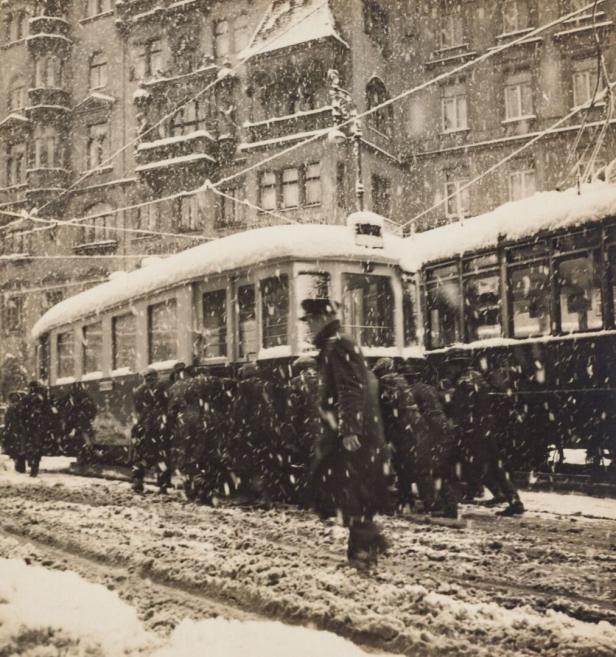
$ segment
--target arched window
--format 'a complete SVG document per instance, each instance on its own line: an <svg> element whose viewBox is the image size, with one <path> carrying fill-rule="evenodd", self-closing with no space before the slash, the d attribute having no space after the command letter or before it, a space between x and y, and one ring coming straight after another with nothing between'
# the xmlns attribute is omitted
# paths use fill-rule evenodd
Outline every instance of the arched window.
<svg viewBox="0 0 616 657"><path fill-rule="evenodd" d="M25 84L23 76L18 76L13 79L10 86L8 103L10 111L17 111L23 109L25 106Z"/></svg>
<svg viewBox="0 0 616 657"><path fill-rule="evenodd" d="M36 168L52 168L61 166L58 135L57 130L52 126L37 126L34 137L34 163Z"/></svg>
<svg viewBox="0 0 616 657"><path fill-rule="evenodd" d="M14 18L12 13L7 13L4 20L4 42L8 42L12 41L13 25Z"/></svg>
<svg viewBox="0 0 616 657"><path fill-rule="evenodd" d="M63 78L63 64L62 60L54 56L42 57L36 60L35 65L35 86L38 88L58 88L62 86Z"/></svg>
<svg viewBox="0 0 616 657"><path fill-rule="evenodd" d="M111 240L116 238L116 231L113 230L116 224L113 209L108 203L98 203L85 209L84 216L92 218L84 219L83 234L83 243L91 243Z"/></svg>
<svg viewBox="0 0 616 657"><path fill-rule="evenodd" d="M391 137L393 129L393 111L391 105L387 105L368 115L368 123L369 127L383 134L388 137ZM366 88L366 102L368 110L378 106L390 98L383 82L378 78L372 78Z"/></svg>

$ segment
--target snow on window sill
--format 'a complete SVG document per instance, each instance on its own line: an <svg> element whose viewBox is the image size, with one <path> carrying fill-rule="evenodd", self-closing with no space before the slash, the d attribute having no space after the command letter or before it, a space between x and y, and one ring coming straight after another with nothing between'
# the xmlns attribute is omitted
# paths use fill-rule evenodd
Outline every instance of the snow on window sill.
<svg viewBox="0 0 616 657"><path fill-rule="evenodd" d="M257 355L257 359L261 360L286 357L291 356L291 349L290 345L280 345L275 347L263 348L260 349Z"/></svg>
<svg viewBox="0 0 616 657"><path fill-rule="evenodd" d="M80 172L79 177L83 176L98 175L106 173L113 172L114 168L112 164L102 166L93 168L94 169L88 169Z"/></svg>
<svg viewBox="0 0 616 657"><path fill-rule="evenodd" d="M575 105L570 108L571 112L575 111L579 112L579 111L591 109L590 104L590 99L588 99L577 105ZM601 108L605 107L605 101L603 100L593 102L592 108ZM600 90L596 95L600 95L605 90Z"/></svg>
<svg viewBox="0 0 616 657"><path fill-rule="evenodd" d="M97 371L88 372L82 375L81 380L82 381L91 381L101 379L103 376L103 372L99 370Z"/></svg>
<svg viewBox="0 0 616 657"><path fill-rule="evenodd" d="M174 365L180 361L176 358L177 359L172 359L164 361L158 361L148 364L148 368L155 369L153 370L159 371L170 370Z"/></svg>
<svg viewBox="0 0 616 657"><path fill-rule="evenodd" d="M361 353L366 357L376 358L385 357L395 357L400 355L400 349L394 346L370 347L360 345Z"/></svg>
<svg viewBox="0 0 616 657"><path fill-rule="evenodd" d="M457 51L468 50L470 44L467 42L463 42L461 43L436 49L433 54L437 56L448 55L453 53L457 53Z"/></svg>
<svg viewBox="0 0 616 657"><path fill-rule="evenodd" d="M524 121L535 120L537 117L533 114L527 115L516 117L508 118L500 122L503 125L507 125L517 123Z"/></svg>
<svg viewBox="0 0 616 657"><path fill-rule="evenodd" d="M111 10L104 12L90 16L85 17L78 22L82 25L92 22L101 18L110 17L108 16L113 16L114 12L115 11Z"/></svg>
<svg viewBox="0 0 616 657"><path fill-rule="evenodd" d="M223 365L228 363L228 358L225 356L213 356L209 357L205 356L201 358L201 365Z"/></svg>
<svg viewBox="0 0 616 657"><path fill-rule="evenodd" d="M499 34L496 37L497 40L502 40L522 36L531 32L537 29L533 27L529 27Z"/></svg>
<svg viewBox="0 0 616 657"><path fill-rule="evenodd" d="M74 376L68 376L66 377L61 377L56 379L55 384L56 385L65 385L73 383L77 380Z"/></svg>
<svg viewBox="0 0 616 657"><path fill-rule="evenodd" d="M12 185L2 188L1 187L2 191L16 191L27 188L27 182L22 182L24 183L20 183Z"/></svg>
<svg viewBox="0 0 616 657"><path fill-rule="evenodd" d="M442 130L441 134L443 135L447 135L465 133L469 133L471 128L467 127L462 127L460 128L450 129L446 130Z"/></svg>
<svg viewBox="0 0 616 657"><path fill-rule="evenodd" d="M21 44L25 42L27 37L23 37L23 38L7 42L2 45L2 48L8 48L15 45Z"/></svg>

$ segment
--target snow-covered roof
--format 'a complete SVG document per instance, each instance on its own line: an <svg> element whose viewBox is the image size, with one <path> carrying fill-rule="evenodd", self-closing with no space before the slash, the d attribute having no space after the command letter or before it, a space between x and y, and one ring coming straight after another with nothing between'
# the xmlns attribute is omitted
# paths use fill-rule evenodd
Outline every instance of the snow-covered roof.
<svg viewBox="0 0 616 657"><path fill-rule="evenodd" d="M410 236L404 240L403 253L400 264L405 271L417 271L426 262L457 256L469 251L496 246L499 239L516 240L530 237L541 231L550 231L591 222L616 214L616 185L602 182L597 182L581 186L579 195L576 187L562 191L540 192L521 200L507 203L487 213Z"/></svg>
<svg viewBox="0 0 616 657"><path fill-rule="evenodd" d="M334 18L328 0L273 0L268 11L251 40L249 46L240 53L240 58L245 59L257 55L275 51L287 47L332 36L348 48L348 45L337 31Z"/></svg>
<svg viewBox="0 0 616 657"><path fill-rule="evenodd" d="M397 264L402 238L385 234L383 249L372 249L356 245L352 231L347 226L309 225L279 225L245 231L199 245L141 269L133 271L68 298L50 309L42 316L32 329L32 337L36 338L48 331L87 315L99 313L135 298L198 278L218 274L226 271L258 265L273 260L288 258L300 259L367 258L377 261L390 261Z"/></svg>

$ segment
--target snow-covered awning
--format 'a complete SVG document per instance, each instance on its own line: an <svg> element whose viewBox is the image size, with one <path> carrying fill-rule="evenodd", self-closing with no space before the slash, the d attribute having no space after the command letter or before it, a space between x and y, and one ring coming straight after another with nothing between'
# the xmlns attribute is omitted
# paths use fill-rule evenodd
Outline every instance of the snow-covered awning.
<svg viewBox="0 0 616 657"><path fill-rule="evenodd" d="M336 28L334 18L328 0L287 0L282 2L278 1L273 2L247 47L240 54L240 59L247 59L254 56L271 52L299 44L330 37L335 39L343 45L348 48L347 42L341 37Z"/></svg>
<svg viewBox="0 0 616 657"><path fill-rule="evenodd" d="M199 278L287 258L311 260L345 258L367 258L373 261L397 264L402 238L391 235L384 235L384 249L376 250L357 245L348 226L308 225L279 225L245 231L205 243L178 253L143 269L136 270L80 293L61 302L46 312L32 329L32 337L36 338L48 331L85 315L103 312L122 303L135 299L154 291L168 288Z"/></svg>
<svg viewBox="0 0 616 657"><path fill-rule="evenodd" d="M405 239L401 261L402 268L407 271L416 271L428 262L460 255L465 252L495 247L500 239L513 240L529 238L538 233L592 222L611 216L616 216L616 184L596 182L581 186L579 195L576 187L562 191L540 192L522 200L506 203L487 213L413 235Z"/></svg>

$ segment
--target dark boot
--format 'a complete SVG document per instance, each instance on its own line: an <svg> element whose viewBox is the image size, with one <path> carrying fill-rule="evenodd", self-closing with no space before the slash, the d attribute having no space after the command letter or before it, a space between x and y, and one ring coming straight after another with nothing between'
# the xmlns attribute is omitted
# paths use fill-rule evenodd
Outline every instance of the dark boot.
<svg viewBox="0 0 616 657"><path fill-rule="evenodd" d="M350 565L356 567L360 570L367 570L376 565L379 551L379 546L384 539L380 534L375 524L370 520L366 521L362 521L351 518L349 524L349 540L347 548L347 555ZM383 544L383 548L388 547Z"/></svg>
<svg viewBox="0 0 616 657"><path fill-rule="evenodd" d="M24 457L17 457L14 463L15 471L19 473L25 473L26 471L26 461Z"/></svg>
<svg viewBox="0 0 616 657"><path fill-rule="evenodd" d="M503 510L497 512L496 515L508 517L523 514L525 511L523 504L519 498L517 498L510 503L508 507Z"/></svg>
<svg viewBox="0 0 616 657"><path fill-rule="evenodd" d="M131 474L131 484L132 490L136 493L144 493L144 468L138 465L133 466Z"/></svg>
<svg viewBox="0 0 616 657"><path fill-rule="evenodd" d="M40 459L36 458L30 461L30 477L37 477L39 472Z"/></svg>

